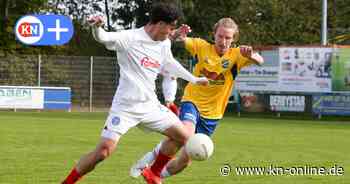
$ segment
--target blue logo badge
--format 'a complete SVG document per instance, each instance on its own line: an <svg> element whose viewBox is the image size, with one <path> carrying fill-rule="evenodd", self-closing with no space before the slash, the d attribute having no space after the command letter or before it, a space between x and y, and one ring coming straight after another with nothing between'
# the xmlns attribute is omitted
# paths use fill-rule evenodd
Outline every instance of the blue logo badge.
<svg viewBox="0 0 350 184"><path fill-rule="evenodd" d="M120 118L118 117L113 117L111 121L112 125L117 126L120 122Z"/></svg>
<svg viewBox="0 0 350 184"><path fill-rule="evenodd" d="M68 42L72 38L74 30L72 22L70 18L66 16L60 15L28 15L22 17L18 20L16 24L15 29L16 38L23 43L29 45L62 45Z"/></svg>
<svg viewBox="0 0 350 184"><path fill-rule="evenodd" d="M222 61L222 67L225 69L229 67L229 60L225 59Z"/></svg>

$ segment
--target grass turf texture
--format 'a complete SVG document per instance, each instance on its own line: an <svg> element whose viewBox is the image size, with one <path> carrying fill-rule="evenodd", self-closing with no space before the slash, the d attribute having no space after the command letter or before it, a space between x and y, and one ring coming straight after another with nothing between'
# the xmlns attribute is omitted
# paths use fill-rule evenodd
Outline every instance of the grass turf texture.
<svg viewBox="0 0 350 184"><path fill-rule="evenodd" d="M201 162L195 162L183 173L165 180L164 183L183 184L216 184L220 183L231 184L272 184L279 183L290 184L294 183L303 184L350 183L350 123L345 121L333 121L269 119L225 117L221 122L213 138L215 148L213 156L207 161ZM100 132L107 114L99 113L32 112L0 112L0 184L22 184L59 183L68 173L81 156L94 148L99 138ZM128 183L133 184L143 183L142 179L138 180L131 179L128 175L129 167L140 157L158 143L162 136L155 133L147 133L135 128L122 137L116 152L83 179L80 183L91 184L121 184ZM345 173L341 176L326 176L306 175L302 176L284 175L273 176L269 175L238 176L235 172L235 166L267 166L271 165L285 167L313 166L330 168L335 165L343 167ZM228 177L220 176L219 170L225 164L232 165L232 171Z"/></svg>

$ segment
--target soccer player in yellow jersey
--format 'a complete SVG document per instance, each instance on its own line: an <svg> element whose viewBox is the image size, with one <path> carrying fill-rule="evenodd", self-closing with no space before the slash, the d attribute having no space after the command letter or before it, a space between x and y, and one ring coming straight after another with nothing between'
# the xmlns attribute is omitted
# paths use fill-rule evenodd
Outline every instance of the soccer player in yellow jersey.
<svg viewBox="0 0 350 184"><path fill-rule="evenodd" d="M223 116L236 77L240 69L251 64L261 65L265 60L249 46L241 46L238 48L231 48L232 44L238 40L239 32L238 27L234 21L230 18L222 18L214 25L213 30L215 41L214 45L200 38L191 38L186 36L191 30L189 26L183 25L178 29L173 36L174 41L175 40L184 42L185 48L193 57L195 62L193 72L194 76L203 76L209 79L209 86L201 86L188 83L185 89L180 108L180 119L191 133L203 133L209 136L214 132L218 122ZM178 173L188 166L190 159L183 149L181 154L175 159L168 163L162 171L160 176L164 178ZM148 153L131 168L130 173L131 176L137 177L143 168L147 167L154 159L158 152L161 142L153 151Z"/></svg>

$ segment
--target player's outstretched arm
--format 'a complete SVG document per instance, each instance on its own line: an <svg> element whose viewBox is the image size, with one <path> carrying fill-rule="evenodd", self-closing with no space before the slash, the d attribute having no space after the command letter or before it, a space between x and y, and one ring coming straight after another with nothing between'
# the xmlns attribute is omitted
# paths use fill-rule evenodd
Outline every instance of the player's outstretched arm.
<svg viewBox="0 0 350 184"><path fill-rule="evenodd" d="M90 17L87 21L92 28L92 32L94 39L100 43L104 44L109 50L113 50L115 49L113 46L116 41L116 40L117 37L114 35L118 33L114 32L106 32L103 28L102 30L102 26L104 23L103 18L100 16L92 16L94 17Z"/></svg>
<svg viewBox="0 0 350 184"><path fill-rule="evenodd" d="M195 84L204 85L208 85L209 83L208 79L205 77L197 77L193 75L184 68L178 61L173 58L172 60L165 63L162 69L164 73L168 73L173 76L178 77Z"/></svg>
<svg viewBox="0 0 350 184"><path fill-rule="evenodd" d="M264 60L262 56L258 53L253 51L253 48L250 46L240 46L240 51L241 55L251 60L256 63L256 64L261 65L264 63Z"/></svg>

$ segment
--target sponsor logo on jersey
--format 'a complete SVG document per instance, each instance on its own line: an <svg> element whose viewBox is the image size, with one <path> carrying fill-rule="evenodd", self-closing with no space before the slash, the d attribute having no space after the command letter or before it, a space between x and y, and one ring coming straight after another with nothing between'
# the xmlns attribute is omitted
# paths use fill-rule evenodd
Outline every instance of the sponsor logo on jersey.
<svg viewBox="0 0 350 184"><path fill-rule="evenodd" d="M145 57L141 59L141 65L147 68L160 68L160 65L158 61L148 57Z"/></svg>
<svg viewBox="0 0 350 184"><path fill-rule="evenodd" d="M200 76L202 76L206 77L209 81L209 85L224 85L225 81L225 77L223 73L212 72L208 70L205 68L203 68L200 72Z"/></svg>

